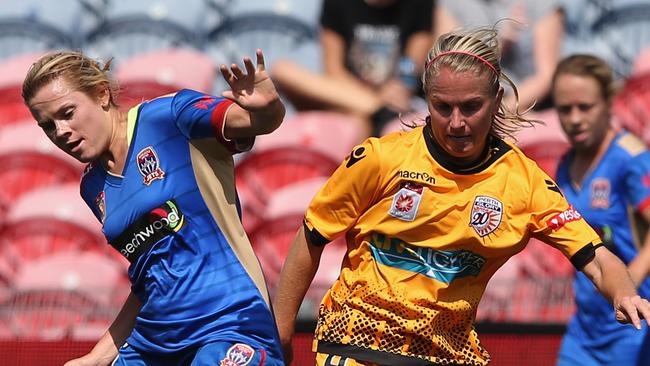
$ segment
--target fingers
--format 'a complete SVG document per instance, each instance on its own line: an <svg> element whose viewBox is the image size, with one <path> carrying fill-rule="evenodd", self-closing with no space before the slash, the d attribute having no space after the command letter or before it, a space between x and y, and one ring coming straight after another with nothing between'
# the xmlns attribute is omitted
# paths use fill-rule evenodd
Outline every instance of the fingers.
<svg viewBox="0 0 650 366"><path fill-rule="evenodd" d="M256 71L255 66L254 67L252 60L248 57L246 57L243 59L245 68L248 75L254 75Z"/></svg>
<svg viewBox="0 0 650 366"><path fill-rule="evenodd" d="M641 303L639 307L638 306L638 311L641 315L646 321L646 323L650 324L650 301L644 298L643 297L640 301Z"/></svg>
<svg viewBox="0 0 650 366"><path fill-rule="evenodd" d="M237 80L238 79L243 79L245 76L243 72L239 67L238 65L233 63L230 67L231 71Z"/></svg>
<svg viewBox="0 0 650 366"><path fill-rule="evenodd" d="M257 65L257 70L260 71L264 71L265 69L265 62L263 53L261 49L257 49L256 51Z"/></svg>
<svg viewBox="0 0 650 366"><path fill-rule="evenodd" d="M265 70L265 62L263 54L261 49L257 49L256 52L257 63L258 64L254 65L252 59L247 56L243 58L244 67L246 71L246 75L242 70L237 64L231 64L229 69L226 65L220 65L220 70L224 78L231 86L235 81L240 80L248 76L253 76L257 72Z"/></svg>
<svg viewBox="0 0 650 366"><path fill-rule="evenodd" d="M644 299L637 295L632 297L624 298L621 302L617 311L616 320L622 323L632 323L636 329L641 329L642 324L641 319L646 319L646 321L650 320L650 302L646 299Z"/></svg>
<svg viewBox="0 0 650 366"><path fill-rule="evenodd" d="M222 64L220 67L220 71L223 77L230 86L232 87L233 83L235 82L235 78L234 76L228 68L227 66Z"/></svg>

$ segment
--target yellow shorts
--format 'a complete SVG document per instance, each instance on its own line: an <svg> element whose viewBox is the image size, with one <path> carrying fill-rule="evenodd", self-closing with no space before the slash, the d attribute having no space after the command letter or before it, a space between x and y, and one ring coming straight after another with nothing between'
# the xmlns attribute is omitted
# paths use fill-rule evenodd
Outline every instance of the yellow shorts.
<svg viewBox="0 0 650 366"><path fill-rule="evenodd" d="M316 353L316 366L380 366L378 364L363 361L359 361L349 358L337 355L328 354L324 353Z"/></svg>

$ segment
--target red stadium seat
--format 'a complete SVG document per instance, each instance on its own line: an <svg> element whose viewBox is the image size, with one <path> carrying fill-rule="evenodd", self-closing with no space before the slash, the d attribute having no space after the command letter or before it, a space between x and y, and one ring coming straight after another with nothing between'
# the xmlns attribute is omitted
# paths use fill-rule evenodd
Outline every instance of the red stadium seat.
<svg viewBox="0 0 650 366"><path fill-rule="evenodd" d="M650 144L650 130L648 122L650 119L650 72L633 76L626 81L621 91L615 96L612 107L613 112L621 126L638 136L647 144Z"/></svg>
<svg viewBox="0 0 650 366"><path fill-rule="evenodd" d="M129 282L124 269L119 263L105 256L90 252L68 252L55 253L24 264L16 276L12 286L14 294L4 305L12 314L3 320L16 338L25 338L51 340L56 340L67 337L86 339L93 337L96 341L101 335L98 329L106 330L129 292Z"/></svg>
<svg viewBox="0 0 650 366"><path fill-rule="evenodd" d="M261 220L267 203L274 192L288 185L304 180L320 177L328 177L361 139L361 133L354 120L340 114L328 112L305 112L287 118L281 126L272 134L258 137L254 149L238 161L236 168L237 185L242 201L244 225L249 230Z"/></svg>
<svg viewBox="0 0 650 366"><path fill-rule="evenodd" d="M517 322L531 322L566 323L574 312L573 291L572 281L574 272L574 268L564 255L558 250L536 239L531 239L526 248L518 255L520 262L521 273L520 278L516 285L512 300L517 306L515 316Z"/></svg>
<svg viewBox="0 0 650 366"><path fill-rule="evenodd" d="M263 219L265 208L270 198L276 190L299 181L312 178L329 176L336 168L339 163L316 151L303 149L297 147L285 147L250 153L236 165L236 174L237 188L241 198L244 226L249 230L258 222Z"/></svg>
<svg viewBox="0 0 650 366"><path fill-rule="evenodd" d="M96 252L82 251L59 251L38 258L25 264L16 275L12 284L14 289L18 291L74 291L82 294L88 299L101 306L114 306L122 303L115 301L115 294L121 289L128 289L129 281L124 266L119 262L109 257Z"/></svg>
<svg viewBox="0 0 650 366"><path fill-rule="evenodd" d="M0 280L8 284L12 283L25 264L59 252L96 252L114 259L120 263L126 268L126 261L107 244L101 232L100 225L79 195L79 188L77 184L47 187L24 194L18 201L14 202L7 214L0 241L0 263L0 269L5 272L0 274Z"/></svg>
<svg viewBox="0 0 650 366"><path fill-rule="evenodd" d="M22 339L49 340L58 340L65 338L90 339L90 330L94 330L94 341L100 338L99 328L107 329L129 292L129 283L125 270L121 264L106 256L91 252L79 252L68 251L50 254L26 263L22 266L12 282L12 295L1 304L4 311L0 314L0 336ZM79 330L86 329L85 333Z"/></svg>
<svg viewBox="0 0 650 366"><path fill-rule="evenodd" d="M428 112L424 111L422 112L415 112L400 116L387 123L382 130L381 135L383 136L389 134L393 132L411 130L407 125L413 124L416 125L421 125L425 124L425 119L428 115Z"/></svg>
<svg viewBox="0 0 650 366"><path fill-rule="evenodd" d="M574 312L572 280L574 271L569 261L556 249L533 238L523 251L510 259L503 267L499 269L490 281L479 306L477 317L478 321L521 323L566 323Z"/></svg>
<svg viewBox="0 0 650 366"><path fill-rule="evenodd" d="M117 74L117 78L120 83L120 103L124 108L128 108L143 101L171 93L183 88L187 88L208 93L211 91L215 75L215 69L211 59L197 50L171 48L167 49L156 50L146 53L136 55L120 64Z"/></svg>
<svg viewBox="0 0 650 366"><path fill-rule="evenodd" d="M534 126L522 128L516 135L517 143L518 145L522 146L535 143L538 141L543 141L556 140L568 143L568 140L561 126L557 113L554 109L545 109L547 110L531 112L526 118L537 120L543 122L543 124L535 124Z"/></svg>
<svg viewBox="0 0 650 366"><path fill-rule="evenodd" d="M554 178L560 158L567 152L570 147L568 140L561 127L559 119L555 110L548 109L543 111L532 113L528 118L539 120L545 123L543 125L537 124L532 127L528 127L524 128L515 136L517 139L516 143L526 155L537 163L550 177Z"/></svg>
<svg viewBox="0 0 650 366"><path fill-rule="evenodd" d="M97 305L77 293L69 291L30 291L26 292L18 292L2 306L9 310L0 316L0 322L6 324L14 338L37 340L58 340L66 337L69 329L73 325L83 321L85 314L80 310L93 308Z"/></svg>
<svg viewBox="0 0 650 366"><path fill-rule="evenodd" d="M32 118L31 114L25 105L22 98L22 86L23 80L30 66L40 57L45 54L42 52L24 54L7 59L0 63L0 126L9 124Z"/></svg>
<svg viewBox="0 0 650 366"><path fill-rule="evenodd" d="M251 230L250 234L251 242L263 269L272 294L277 286L281 269L297 231L301 226L305 211L312 198L325 181L325 177L318 177L289 185L273 194L265 212L264 220ZM321 264L306 298L310 303L318 303L327 289L337 277L340 270L340 266L346 249L346 245L342 237L326 246L321 259Z"/></svg>
<svg viewBox="0 0 650 366"><path fill-rule="evenodd" d="M536 142L520 146L523 152L530 158L535 161L542 170L552 178L555 178L558 165L562 156L569 150L569 144L562 141L555 140L545 141L540 140Z"/></svg>
<svg viewBox="0 0 650 366"><path fill-rule="evenodd" d="M294 146L317 151L330 157L339 163L349 154L353 147L361 142L364 137L363 132L357 120L344 114L334 112L311 111L307 112L300 112L286 118L280 127L271 134L258 137L255 146L255 151L266 150L279 147Z"/></svg>
<svg viewBox="0 0 650 366"><path fill-rule="evenodd" d="M0 223L4 214L10 205L26 192L42 187L69 182L78 182L83 169L83 165L57 148L45 135L33 120L26 120L21 123L4 126L0 131L0 158L5 166L0 172Z"/></svg>

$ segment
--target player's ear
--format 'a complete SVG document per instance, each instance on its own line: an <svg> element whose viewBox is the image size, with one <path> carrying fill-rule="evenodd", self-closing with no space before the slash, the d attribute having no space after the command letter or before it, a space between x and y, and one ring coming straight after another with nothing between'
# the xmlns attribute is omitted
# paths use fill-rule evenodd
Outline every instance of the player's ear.
<svg viewBox="0 0 650 366"><path fill-rule="evenodd" d="M98 86L97 85L96 93L98 101L98 102L102 108L106 111L110 108L111 96L110 88L106 84L102 84Z"/></svg>

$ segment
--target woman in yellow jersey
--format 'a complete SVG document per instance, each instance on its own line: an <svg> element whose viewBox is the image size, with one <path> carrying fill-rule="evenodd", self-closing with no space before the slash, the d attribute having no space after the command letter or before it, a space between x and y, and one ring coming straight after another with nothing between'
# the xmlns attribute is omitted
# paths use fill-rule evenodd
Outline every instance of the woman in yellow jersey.
<svg viewBox="0 0 650 366"><path fill-rule="evenodd" d="M317 269L323 245L344 234L349 245L339 277L324 297L320 307L314 345L318 365L487 365L491 358L478 339L474 326L477 307L490 277L512 256L523 249L531 236L541 239L561 251L577 269L582 270L614 305L613 316L640 329L642 318L650 319L650 302L639 297L623 263L602 246L599 237L567 202L555 183L517 148L502 138L531 123L520 112L504 109L502 81L517 89L501 71L496 31L491 28L444 34L439 38L428 54L422 79L430 113L424 126L378 138L371 138L356 147L312 200L283 269L274 307L286 359L291 359L290 344L297 310Z"/></svg>

